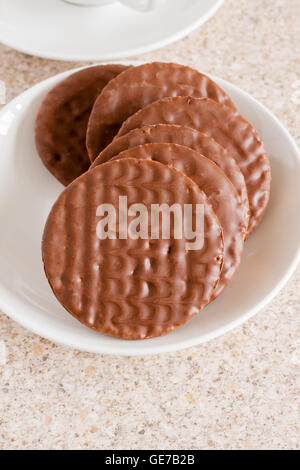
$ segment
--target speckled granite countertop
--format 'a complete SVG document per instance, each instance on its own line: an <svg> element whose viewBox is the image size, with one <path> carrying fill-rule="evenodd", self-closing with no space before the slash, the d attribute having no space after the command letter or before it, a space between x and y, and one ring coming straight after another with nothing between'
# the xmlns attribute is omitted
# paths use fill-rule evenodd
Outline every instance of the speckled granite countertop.
<svg viewBox="0 0 300 470"><path fill-rule="evenodd" d="M52 343L28 332L4 315L0 313L0 449L259 449L299 449L300 353L299 324L300 302L300 269L271 304L245 325L220 338L202 346L176 353L144 358L108 357L78 352ZM252 94L270 108L286 125L300 144L299 90L300 86L300 0L228 0L215 17L199 30L180 42L138 58L145 60L171 60L186 63L229 80ZM9 99L41 80L78 64L44 60L27 56L0 45L0 78L7 82Z"/></svg>

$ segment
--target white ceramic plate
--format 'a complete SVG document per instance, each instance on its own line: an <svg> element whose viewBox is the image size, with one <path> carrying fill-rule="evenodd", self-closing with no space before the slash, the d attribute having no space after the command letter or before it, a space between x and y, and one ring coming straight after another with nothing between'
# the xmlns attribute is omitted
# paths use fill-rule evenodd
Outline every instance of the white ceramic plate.
<svg viewBox="0 0 300 470"><path fill-rule="evenodd" d="M119 59L136 55L160 48L177 40L188 34L203 23L215 13L224 0L167 0L165 4L153 11L145 13L138 12L116 3L112 5L99 7L83 7L71 5L60 0L0 0L0 42L18 50L34 55L53 59L82 61Z"/></svg>
<svg viewBox="0 0 300 470"><path fill-rule="evenodd" d="M68 314L54 297L43 272L40 246L44 224L51 207L63 188L44 167L36 152L34 142L34 122L37 111L43 97L50 88L71 72L67 72L49 79L33 87L9 103L0 113L0 146L1 150L0 167L0 308L12 318L34 332L53 341L91 352L127 355L159 353L192 346L204 342L224 333L248 319L266 305L279 291L290 277L300 259L300 220L299 216L300 198L299 186L300 176L300 155L294 141L279 121L263 106L240 89L220 79L215 79L230 95L243 115L257 128L265 143L271 159L273 180L270 204L263 221L246 245L242 264L233 282L220 297L186 325L163 337L141 341L124 341L98 334L85 327Z"/></svg>

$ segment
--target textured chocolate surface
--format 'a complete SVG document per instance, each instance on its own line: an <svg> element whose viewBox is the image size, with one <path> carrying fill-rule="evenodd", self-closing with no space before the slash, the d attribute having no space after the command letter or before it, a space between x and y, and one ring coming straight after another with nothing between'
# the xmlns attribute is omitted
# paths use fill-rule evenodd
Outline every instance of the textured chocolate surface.
<svg viewBox="0 0 300 470"><path fill-rule="evenodd" d="M151 104L130 117L121 127L118 136L124 135L133 129L149 125L162 123L167 124L176 124L194 128L213 138L221 145L234 157L244 176L247 188L250 207L250 218L248 230L248 236L252 233L258 225L267 207L270 193L271 175L270 163L262 141L253 126L248 122L235 110L209 99L200 99L188 97L176 97L174 98L166 98Z"/></svg>
<svg viewBox="0 0 300 470"><path fill-rule="evenodd" d="M247 230L249 217L247 208L241 202L232 184L221 169L217 165L207 158L195 151L183 146L175 144L159 143L157 144L148 144L127 150L119 154L115 159L128 158L138 158L156 161L177 169L185 174L195 182L205 193L222 226L224 238L224 262L220 279L218 284L213 294L213 298L219 296L230 282L239 267L244 246L244 241Z"/></svg>
<svg viewBox="0 0 300 470"><path fill-rule="evenodd" d="M128 339L140 339L162 335L185 323L208 303L220 277L224 253L222 229L216 216L205 195L193 181L177 170L156 162L137 159L122 159L103 164L84 174L65 189L54 205L46 223L42 245L45 272L56 297L73 316L89 327L105 334ZM169 203L190 204L205 204L204 246L201 250L186 251L185 239L155 240L110 239L100 240L96 234L96 228L100 218L95 215L99 204L110 203L116 206L120 195L128 197L128 204L143 203L150 210L151 204Z"/></svg>
<svg viewBox="0 0 300 470"><path fill-rule="evenodd" d="M159 125L147 126L140 128L134 129L128 133L115 139L104 149L91 166L92 168L111 159L126 149L150 143L171 143L185 146L197 151L214 162L221 168L232 183L245 206L249 208L249 204L247 190L244 177L235 160L228 152L213 139L195 129L176 125L158 124Z"/></svg>
<svg viewBox="0 0 300 470"><path fill-rule="evenodd" d="M96 101L93 108L89 121L87 135L87 149L92 162L99 154L112 140L118 131L123 121L140 109L155 101L168 96L193 96L199 98L207 97L235 108L229 96L211 79L197 71L188 67L171 63L156 62L130 68L111 82L103 91Z"/></svg>
<svg viewBox="0 0 300 470"><path fill-rule="evenodd" d="M36 146L40 157L47 168L62 184L67 185L89 168L90 162L86 148L86 130L90 113L95 100L107 83L121 72L128 68L122 65L110 65L90 67L79 71L62 81L49 92L42 103L36 121Z"/></svg>

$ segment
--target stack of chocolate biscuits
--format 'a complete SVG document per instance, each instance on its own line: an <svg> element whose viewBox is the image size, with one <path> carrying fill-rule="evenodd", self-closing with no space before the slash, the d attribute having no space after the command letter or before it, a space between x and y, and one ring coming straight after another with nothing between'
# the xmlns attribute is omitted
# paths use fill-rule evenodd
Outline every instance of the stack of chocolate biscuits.
<svg viewBox="0 0 300 470"><path fill-rule="evenodd" d="M70 76L49 92L39 110L36 122L36 144L38 152L47 169L66 187L54 204L46 223L42 244L42 253L46 276L56 297L69 313L87 326L101 333L125 339L144 339L166 334L184 324L223 292L233 278L240 264L245 241L261 222L269 201L271 178L270 163L262 141L253 126L240 115L230 97L208 77L188 67L171 63L151 63L138 66L107 65L86 68ZM196 249L190 249L186 234L178 238L174 221L167 237L160 232L153 237L150 225L151 218L143 216L148 230L146 235L135 222L135 236L129 236L130 218L139 214L139 225L142 219L140 204L150 213L153 207L192 207L192 216L199 206L203 208L202 244ZM119 207L120 201L126 201L129 217L125 232L121 225L122 211L110 214L109 207ZM104 215L115 231L99 237L99 222Z"/></svg>

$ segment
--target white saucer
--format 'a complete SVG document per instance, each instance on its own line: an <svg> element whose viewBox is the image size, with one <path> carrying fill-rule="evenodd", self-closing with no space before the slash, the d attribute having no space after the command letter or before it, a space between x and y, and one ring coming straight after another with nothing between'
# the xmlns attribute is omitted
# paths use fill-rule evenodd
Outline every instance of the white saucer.
<svg viewBox="0 0 300 470"><path fill-rule="evenodd" d="M34 55L53 59L78 61L109 60L119 59L136 55L160 48L177 40L188 34L203 23L215 13L224 0L169 0L163 5L154 11L146 13L137 12L117 3L108 6L96 7L82 7L69 4L60 0L0 0L0 42L26 53Z"/></svg>
<svg viewBox="0 0 300 470"><path fill-rule="evenodd" d="M265 143L271 159L273 180L270 204L263 222L247 242L241 267L233 282L219 298L186 325L163 337L142 341L124 341L97 334L73 319L60 305L54 296L44 275L40 249L43 227L51 206L63 188L44 167L36 152L34 142L34 123L36 112L46 92L69 72L49 79L33 87L9 103L0 113L0 146L1 150L0 169L0 308L12 318L34 332L53 341L91 352L127 355L159 353L192 346L211 339L226 332L248 319L266 305L280 290L292 274L300 259L300 220L299 216L300 198L300 154L292 138L282 125L267 109L244 92L223 80L215 79L230 95L243 115L257 128Z"/></svg>

